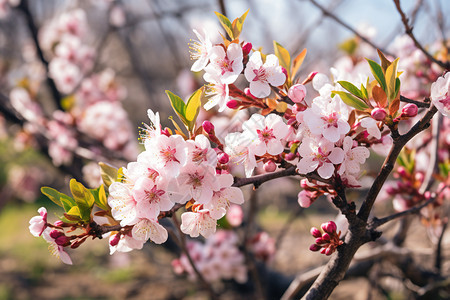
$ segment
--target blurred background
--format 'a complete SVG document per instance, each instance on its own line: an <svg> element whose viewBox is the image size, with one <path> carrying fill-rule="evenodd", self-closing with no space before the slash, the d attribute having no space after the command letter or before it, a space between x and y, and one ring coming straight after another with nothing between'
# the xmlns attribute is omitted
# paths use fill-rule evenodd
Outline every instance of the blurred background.
<svg viewBox="0 0 450 300"><path fill-rule="evenodd" d="M0 226L3 230L0 236L0 299L187 299L208 298L207 294L197 292L196 284L172 271L171 262L178 255L156 245L146 245L142 251L109 255L107 241L90 241L72 254L74 266L66 266L49 254L46 241L32 237L28 230L28 222L41 206L49 207L49 219L56 219L57 209L39 190L41 186L50 186L67 192L69 178L74 177L88 185L94 186L99 183L98 161L106 161L119 167L134 159L141 148L137 140L140 126L147 121L147 108L160 112L162 123L169 126L167 117L173 114L164 90L170 90L184 98L203 84L202 75L190 72L189 43L197 38L192 30L205 29L213 41L219 42L221 29L214 12L220 12L233 20L249 9L241 39L252 43L254 49L261 47L265 53L273 53L273 41L280 43L294 56L307 47L308 52L301 70L302 79L315 70L330 75L330 67L354 64L366 57L378 60L375 47L395 55L405 30L392 0L348 0L312 1L304 0L210 0L90 0L0 0ZM336 212L324 201L305 211L299 209L297 201L298 183L284 180L264 185L258 193L260 210L256 213L258 225L272 236L278 247L270 263L270 268L285 275L283 287L298 273L321 264L327 259L307 250L312 240L308 233L311 226L335 217ZM450 32L450 22L445 17L450 11L450 0L405 0L400 3L414 26L414 32L420 42L431 47L438 40L444 40ZM370 281L356 278L357 290L354 281L340 285L333 299L367 299ZM368 166L377 166L382 158L374 155ZM236 293L232 291L224 294L225 299L237 299ZM387 203L378 208L382 211L391 209L393 205ZM247 203L243 212L249 212ZM397 299L403 299L400 291Z"/></svg>

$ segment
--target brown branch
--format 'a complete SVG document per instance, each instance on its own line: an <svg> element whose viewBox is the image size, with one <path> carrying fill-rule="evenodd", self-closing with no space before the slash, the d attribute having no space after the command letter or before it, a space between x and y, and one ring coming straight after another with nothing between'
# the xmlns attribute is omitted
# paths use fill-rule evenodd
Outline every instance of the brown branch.
<svg viewBox="0 0 450 300"><path fill-rule="evenodd" d="M430 99L428 98L425 99L424 102L418 101L405 97L401 95L400 97L400 101L403 102L415 104L419 107L429 108L430 106Z"/></svg>
<svg viewBox="0 0 450 300"><path fill-rule="evenodd" d="M441 273L442 267L442 243L445 232L448 226L448 219L447 221L443 223L442 228L441 235L440 233L438 241L436 245L436 250L435 263L434 265L436 269L439 273Z"/></svg>
<svg viewBox="0 0 450 300"><path fill-rule="evenodd" d="M350 31L363 41L375 49L379 49L380 50L387 55L394 56L391 54L386 50L376 45L368 39L359 33L353 28L349 25L336 16L336 15L329 11L323 6L314 0L310 0L311 3L315 6L321 10L323 15L328 17L332 19L343 27Z"/></svg>
<svg viewBox="0 0 450 300"><path fill-rule="evenodd" d="M407 17L401 8L400 4L400 0L393 0L398 11L401 17L401 19L405 29L405 33L412 39L416 47L431 61L437 64L448 71L450 68L450 63L448 62L444 62L433 57L421 44L416 38L414 34L413 33L413 28L409 25L409 21Z"/></svg>
<svg viewBox="0 0 450 300"><path fill-rule="evenodd" d="M34 43L38 57L45 68L46 72L46 81L49 87L55 103L58 109L63 110L61 105L61 101L62 97L53 79L48 76L49 68L49 63L45 57L41 47L40 46L38 38L38 29L35 22L33 17L29 9L28 0L22 0L17 7L24 15L26 19L27 25Z"/></svg>
<svg viewBox="0 0 450 300"><path fill-rule="evenodd" d="M420 132L424 130L430 126L430 121L434 115L437 111L436 107L432 105L427 112L406 134L398 136L394 141L393 145L389 153L384 162L381 170L370 189L366 198L362 205L360 210L358 213L358 217L365 221L367 221L371 210L376 198L378 195L385 181L390 173L393 169L397 158L400 152L409 140L411 139Z"/></svg>
<svg viewBox="0 0 450 300"><path fill-rule="evenodd" d="M374 230L380 226L386 223L395 219L420 212L421 209L432 203L436 200L437 197L433 197L421 204L413 207L404 211L385 217L380 219L375 217L371 220L368 227Z"/></svg>

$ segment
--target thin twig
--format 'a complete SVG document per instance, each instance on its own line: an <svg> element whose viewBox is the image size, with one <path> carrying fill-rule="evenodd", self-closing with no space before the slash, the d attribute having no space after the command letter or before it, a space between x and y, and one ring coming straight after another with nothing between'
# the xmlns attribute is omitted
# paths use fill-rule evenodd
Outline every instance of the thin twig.
<svg viewBox="0 0 450 300"><path fill-rule="evenodd" d="M379 219L380 218L373 218L369 225L369 228L374 229L375 229L384 224L395 219L409 215L411 215L417 213L423 208L432 203L436 200L436 197L433 197L421 204L413 207L404 211Z"/></svg>
<svg viewBox="0 0 450 300"><path fill-rule="evenodd" d="M437 64L448 71L450 68L450 63L448 62L444 62L433 57L421 44L417 39L413 33L413 28L409 25L409 21L407 17L401 8L400 4L400 0L393 0L398 11L401 17L401 19L405 29L405 33L412 39L416 47L431 61Z"/></svg>
<svg viewBox="0 0 450 300"><path fill-rule="evenodd" d="M447 221L443 223L442 228L438 241L436 245L435 268L440 274L442 270L442 243L444 235L448 225L448 219Z"/></svg>
<svg viewBox="0 0 450 300"><path fill-rule="evenodd" d="M403 102L415 104L419 107L429 108L430 106L430 100L431 99L427 98L424 100L425 102L418 101L405 97L401 95L400 97L400 101Z"/></svg>

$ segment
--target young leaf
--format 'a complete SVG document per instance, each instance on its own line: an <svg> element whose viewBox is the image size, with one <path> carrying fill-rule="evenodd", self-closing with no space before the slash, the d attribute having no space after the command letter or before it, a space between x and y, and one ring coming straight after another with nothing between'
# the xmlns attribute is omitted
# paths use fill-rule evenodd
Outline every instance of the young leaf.
<svg viewBox="0 0 450 300"><path fill-rule="evenodd" d="M352 95L352 94L340 91L333 91L332 93L339 95L343 102L348 105L362 111L363 111L370 106L363 102L359 99Z"/></svg>
<svg viewBox="0 0 450 300"><path fill-rule="evenodd" d="M94 197L82 184L78 182L74 179L70 179L70 189L76 203L80 211L80 215L83 221L87 222L90 220L90 216L93 205L95 201Z"/></svg>
<svg viewBox="0 0 450 300"><path fill-rule="evenodd" d="M371 71L377 81L383 89L385 92L386 90L386 80L384 74L380 65L379 65L375 62L369 59L367 59L368 62L370 66Z"/></svg>
<svg viewBox="0 0 450 300"><path fill-rule="evenodd" d="M368 100L369 96L368 98L368 92L366 88L362 83L361 85L361 90L363 97L364 100Z"/></svg>
<svg viewBox="0 0 450 300"><path fill-rule="evenodd" d="M192 130L195 124L195 122L201 106L201 98L203 94L203 90L204 88L202 87L196 91L192 94L187 102L185 109L185 117L188 122L189 131L190 130Z"/></svg>
<svg viewBox="0 0 450 300"><path fill-rule="evenodd" d="M112 183L116 181L118 172L119 171L115 168L114 167L102 162L100 162L98 163L101 169L101 176L104 183L108 188Z"/></svg>
<svg viewBox="0 0 450 300"><path fill-rule="evenodd" d="M106 194L103 184L99 188L95 189L89 189L89 190L94 197L95 204L100 208L107 211L110 210L110 207L108 206Z"/></svg>
<svg viewBox="0 0 450 300"><path fill-rule="evenodd" d="M352 94L358 97L359 98L364 99L364 97L362 93L356 86L351 83L347 81L338 81L338 82L341 86Z"/></svg>
<svg viewBox="0 0 450 300"><path fill-rule="evenodd" d="M392 62L389 61L379 49L377 49L377 51L381 61L381 66L384 73L385 73L387 69L391 64Z"/></svg>
<svg viewBox="0 0 450 300"><path fill-rule="evenodd" d="M185 139L187 139L186 135L185 135L180 127L173 118L174 117L169 116L169 118L167 119L171 120L176 129L175 130L176 133L180 135Z"/></svg>
<svg viewBox="0 0 450 300"><path fill-rule="evenodd" d="M183 100L178 96L168 90L165 91L170 100L172 106L174 110L183 122L184 123L187 125L186 119L185 116L186 106Z"/></svg>
<svg viewBox="0 0 450 300"><path fill-rule="evenodd" d="M77 205L75 201L75 200L70 197L66 195L61 193L61 195L60 199L64 209L67 212L73 207Z"/></svg>
<svg viewBox="0 0 450 300"><path fill-rule="evenodd" d="M387 98L386 94L383 89L378 86L374 86L372 90L372 94L373 98L378 105L380 107L385 108L387 104Z"/></svg>
<svg viewBox="0 0 450 300"><path fill-rule="evenodd" d="M396 80L395 89L395 93L394 98L397 98L400 90L400 87L401 83L399 78L397 76Z"/></svg>
<svg viewBox="0 0 450 300"><path fill-rule="evenodd" d="M304 60L307 53L307 48L303 49L301 53L297 55L295 59L293 60L291 73L292 79L295 77Z"/></svg>
<svg viewBox="0 0 450 300"><path fill-rule="evenodd" d="M72 217L80 217L78 218L82 219L80 210L78 206L74 206L67 212L67 216L68 215Z"/></svg>
<svg viewBox="0 0 450 300"><path fill-rule="evenodd" d="M397 58L387 67L385 75L386 85L386 93L388 97L389 101L395 99L395 93L397 74L398 58Z"/></svg>
<svg viewBox="0 0 450 300"><path fill-rule="evenodd" d="M62 206L62 204L60 200L60 192L52 188L48 187L41 187L41 190L42 194L46 195L50 200L59 206Z"/></svg>
<svg viewBox="0 0 450 300"><path fill-rule="evenodd" d="M249 9L240 17L235 19L232 24L233 39L238 39L241 33L243 26L244 22L249 11Z"/></svg>
<svg viewBox="0 0 450 300"><path fill-rule="evenodd" d="M215 12L215 13L218 18L220 23L227 33L231 39L231 40L235 39L233 32L232 24L229 19L225 16L217 12Z"/></svg>
<svg viewBox="0 0 450 300"><path fill-rule="evenodd" d="M290 78L290 74L289 76L290 71L290 67L291 61L289 53L285 48L275 41L273 41L274 49L274 54L278 57L280 65L284 67L287 70L288 74L288 78Z"/></svg>

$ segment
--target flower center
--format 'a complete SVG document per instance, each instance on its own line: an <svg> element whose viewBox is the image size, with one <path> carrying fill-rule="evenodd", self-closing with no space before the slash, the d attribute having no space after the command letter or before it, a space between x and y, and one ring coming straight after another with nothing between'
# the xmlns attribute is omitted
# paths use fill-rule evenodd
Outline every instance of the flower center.
<svg viewBox="0 0 450 300"><path fill-rule="evenodd" d="M450 109L450 96L447 92L446 97L447 98L440 100L438 101L443 104L446 109Z"/></svg>
<svg viewBox="0 0 450 300"><path fill-rule="evenodd" d="M180 162L175 158L176 149L172 149L171 147L167 147L167 148L160 151L160 153L164 161L167 163L171 161Z"/></svg>
<svg viewBox="0 0 450 300"><path fill-rule="evenodd" d="M268 75L264 67L261 66L259 69L253 69L255 76L253 80L254 81L258 81L267 82L267 79Z"/></svg>
<svg viewBox="0 0 450 300"><path fill-rule="evenodd" d="M205 56L207 51L206 52L206 48L204 45L197 41L193 41L195 42L189 44L190 52L190 57L192 60L196 60L203 56Z"/></svg>
<svg viewBox="0 0 450 300"><path fill-rule="evenodd" d="M166 191L156 189L156 186L152 186L154 187L150 190L145 191L146 197L146 198L150 203L159 201L160 196L162 196L165 192Z"/></svg>
<svg viewBox="0 0 450 300"><path fill-rule="evenodd" d="M207 149L203 149L196 147L197 148L193 151L192 160L192 161L197 163L201 163L201 162L206 160L207 153Z"/></svg>
<svg viewBox="0 0 450 300"><path fill-rule="evenodd" d="M337 112L334 112L327 116L323 116L322 119L323 120L325 121L327 128L332 127L338 127L337 123L338 119L338 115Z"/></svg>
<svg viewBox="0 0 450 300"><path fill-rule="evenodd" d="M266 125L265 129L261 130L258 129L257 131L259 139L267 144L270 140L275 138L275 136L273 134L273 129L268 129Z"/></svg>
<svg viewBox="0 0 450 300"><path fill-rule="evenodd" d="M192 174L189 174L189 178L187 182L188 184L193 186L193 188L200 187L202 185L202 181L204 178L205 177L201 175L196 172Z"/></svg>
<svg viewBox="0 0 450 300"><path fill-rule="evenodd" d="M233 66L232 68L233 61L231 61L226 57L220 60L219 61L219 66L221 70L221 75L223 75L227 72L232 72L233 70Z"/></svg>

